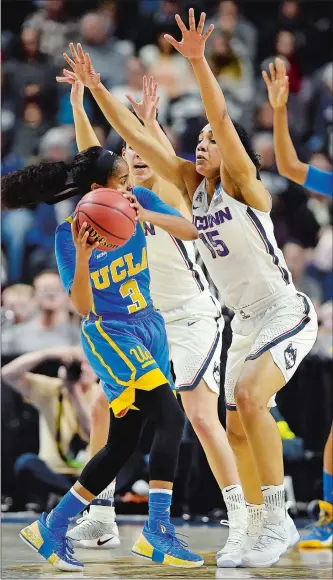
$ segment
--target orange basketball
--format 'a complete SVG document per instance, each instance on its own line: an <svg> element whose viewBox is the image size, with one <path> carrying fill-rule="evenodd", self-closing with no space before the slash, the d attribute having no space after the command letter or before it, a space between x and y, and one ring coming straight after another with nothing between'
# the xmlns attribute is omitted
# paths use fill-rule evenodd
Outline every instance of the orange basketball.
<svg viewBox="0 0 333 580"><path fill-rule="evenodd" d="M115 250L123 245L131 238L135 230L136 223L135 219L136 215L135 209L131 207L129 199L125 198L121 192L113 189L100 188L90 192L83 197L78 204L74 212L78 217L79 228L85 221L88 225L87 228L90 233L88 240L91 243L99 242L99 249L107 251Z"/></svg>

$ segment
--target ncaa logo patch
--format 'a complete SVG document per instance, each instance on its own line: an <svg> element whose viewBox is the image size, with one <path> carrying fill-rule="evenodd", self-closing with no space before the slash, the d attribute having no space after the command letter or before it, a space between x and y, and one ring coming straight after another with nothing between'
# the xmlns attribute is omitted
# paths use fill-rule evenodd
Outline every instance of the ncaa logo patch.
<svg viewBox="0 0 333 580"><path fill-rule="evenodd" d="M219 365L215 362L214 364L213 373L213 377L217 385L220 386L220 369Z"/></svg>
<svg viewBox="0 0 333 580"><path fill-rule="evenodd" d="M287 370L291 369L295 364L297 355L297 349L293 348L292 343L290 343L287 347L284 352L285 364Z"/></svg>

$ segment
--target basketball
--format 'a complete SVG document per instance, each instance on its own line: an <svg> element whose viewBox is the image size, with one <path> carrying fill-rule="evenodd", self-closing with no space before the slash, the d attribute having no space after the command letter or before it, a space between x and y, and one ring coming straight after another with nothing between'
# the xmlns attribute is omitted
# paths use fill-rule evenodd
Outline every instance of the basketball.
<svg viewBox="0 0 333 580"><path fill-rule="evenodd" d="M130 207L130 201L123 196L122 192L113 189L103 188L99 188L88 193L81 199L76 208L75 214L78 218L79 228L85 221L88 225L89 235L88 242L92 244L98 241L99 249L106 251L110 251L122 246L131 238L135 230L136 222L135 220L136 212L134 208Z"/></svg>

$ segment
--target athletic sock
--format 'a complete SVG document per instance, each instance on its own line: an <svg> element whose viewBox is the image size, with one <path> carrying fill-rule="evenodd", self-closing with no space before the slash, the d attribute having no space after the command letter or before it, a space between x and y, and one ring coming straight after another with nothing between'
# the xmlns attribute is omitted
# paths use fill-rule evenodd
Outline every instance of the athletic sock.
<svg viewBox="0 0 333 580"><path fill-rule="evenodd" d="M96 505L97 506L112 506L114 501L114 497L116 481L115 480L109 484L91 503L90 506Z"/></svg>
<svg viewBox="0 0 333 580"><path fill-rule="evenodd" d="M222 492L223 498L227 508L228 515L229 525L231 524L235 527L240 528L244 528L245 531L247 527L248 513L245 500L243 491L241 485L235 484L237 485L231 485L226 487L221 490Z"/></svg>
<svg viewBox="0 0 333 580"><path fill-rule="evenodd" d="M279 485L267 485L261 487L264 498L266 513L267 517L273 520L274 523L278 521L285 520L286 516L285 498L285 494L284 485L283 484Z"/></svg>
<svg viewBox="0 0 333 580"><path fill-rule="evenodd" d="M73 487L65 494L65 495L57 506L48 515L46 521L47 527L53 531L61 535L66 533L71 518L72 518L82 511L90 503L79 495Z"/></svg>
<svg viewBox="0 0 333 580"><path fill-rule="evenodd" d="M264 522L265 508L265 504L251 504L247 503L248 517L248 527L247 531L249 536L254 536L259 535L262 528Z"/></svg>
<svg viewBox="0 0 333 580"><path fill-rule="evenodd" d="M327 473L327 472L323 471L323 497L324 501L333 504L333 475Z"/></svg>
<svg viewBox="0 0 333 580"><path fill-rule="evenodd" d="M156 526L156 522L161 522L166 524L170 524L170 510L172 499L172 490L166 489L149 489L149 526L153 530Z"/></svg>

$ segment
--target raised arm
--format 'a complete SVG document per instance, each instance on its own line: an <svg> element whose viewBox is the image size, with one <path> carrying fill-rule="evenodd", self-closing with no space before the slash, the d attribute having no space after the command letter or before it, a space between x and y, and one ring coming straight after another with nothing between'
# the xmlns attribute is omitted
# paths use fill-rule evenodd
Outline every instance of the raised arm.
<svg viewBox="0 0 333 580"><path fill-rule="evenodd" d="M207 31L203 33L206 14L202 13L197 28L195 22L194 9L189 9L189 28L188 30L179 15L175 17L182 34L182 39L179 43L171 35L165 35L165 39L171 43L182 55L189 59L198 82L204 107L225 166L233 181L241 185L248 184L250 179L256 179L256 168L247 153L228 114L226 102L222 91L204 55L205 43L215 27L211 24Z"/></svg>
<svg viewBox="0 0 333 580"><path fill-rule="evenodd" d="M309 166L299 160L290 136L288 122L287 104L289 93L289 81L285 65L281 59L277 58L274 64L270 62L270 77L265 70L262 74L268 90L269 101L274 110L274 144L276 161L279 173L284 176L302 185L304 184L307 176Z"/></svg>
<svg viewBox="0 0 333 580"><path fill-rule="evenodd" d="M64 54L65 59L74 71L74 75L69 71L64 72L65 77L58 77L58 82L68 82L68 77L77 78L88 87L102 112L118 134L148 163L152 170L166 180L173 183L181 190L186 189L193 194L197 185L197 177L194 165L190 162L169 154L160 143L153 138L134 115L107 90L100 81L100 76L94 70L88 54L84 54L81 45L78 45L78 50L76 51L73 44L70 45L74 61Z"/></svg>
<svg viewBox="0 0 333 580"><path fill-rule="evenodd" d="M100 146L100 143L90 122L84 107L83 101L84 93L84 85L79 81L73 81L71 89L71 103L73 112L75 131L77 147L80 152L92 146Z"/></svg>

